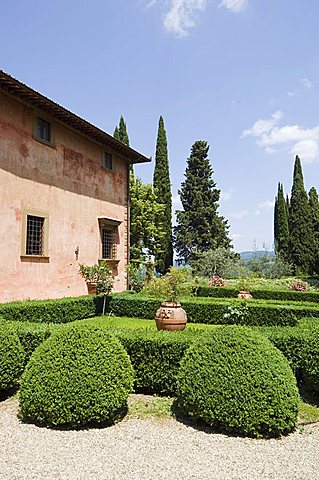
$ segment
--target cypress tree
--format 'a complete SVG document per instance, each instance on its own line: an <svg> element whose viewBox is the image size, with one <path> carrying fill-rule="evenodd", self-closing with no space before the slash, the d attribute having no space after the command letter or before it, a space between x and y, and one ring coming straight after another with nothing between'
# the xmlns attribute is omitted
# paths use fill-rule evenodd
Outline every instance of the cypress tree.
<svg viewBox="0 0 319 480"><path fill-rule="evenodd" d="M278 230L277 226L278 220L278 204L279 188L280 184L278 182L278 187L277 196L275 197L274 214L274 239L275 251L276 249L277 232Z"/></svg>
<svg viewBox="0 0 319 480"><path fill-rule="evenodd" d="M314 269L317 274L319 273L319 204L318 195L316 190L313 186L309 192L309 206L310 204L312 222L315 241L314 246Z"/></svg>
<svg viewBox="0 0 319 480"><path fill-rule="evenodd" d="M153 179L153 186L157 202L164 205L163 215L158 220L161 229L165 231L165 236L157 239L157 250L155 253L155 268L158 273L165 274L173 264L172 226L172 199L168 155L167 138L162 115L159 120L156 148L155 163Z"/></svg>
<svg viewBox="0 0 319 480"><path fill-rule="evenodd" d="M126 123L122 115L121 115L120 119L119 124L114 130L113 137L120 141L129 147L129 137L127 131ZM130 248L131 257L133 258L136 256L132 253L138 249L138 246L134 244L134 238L132 235L132 225L135 225L137 220L134 216L135 216L137 211L136 208L132 208L132 203L130 206ZM134 187L134 193L135 191L135 186L134 182L135 182L134 174L133 165L130 164L129 172L130 190L130 197L132 197L132 192Z"/></svg>
<svg viewBox="0 0 319 480"><path fill-rule="evenodd" d="M226 220L222 216L218 215L218 210L220 195L220 190L216 188L216 184L212 177L213 171L208 158L208 153L209 147L206 141L197 141L192 145L191 154L187 161L187 166L185 172L185 179L182 183L179 192L183 210L177 211L177 224L174 228L175 238L175 245L179 259L179 263L188 263L196 258L198 253L208 250L214 250L220 247L231 248L231 242L228 236L228 231L229 227Z"/></svg>
<svg viewBox="0 0 319 480"><path fill-rule="evenodd" d="M283 260L289 261L289 228L287 210L287 206L286 201L284 196L283 185L279 182L277 195L275 203L275 252L280 255Z"/></svg>
<svg viewBox="0 0 319 480"><path fill-rule="evenodd" d="M290 204L289 223L290 238L289 245L291 259L296 271L307 274L313 272L314 260L314 246L315 240L312 222L311 209L308 199L307 193L304 187L304 183L302 169L300 159L296 156L294 168L293 181Z"/></svg>
<svg viewBox="0 0 319 480"><path fill-rule="evenodd" d="M113 137L117 139L118 140L120 140L119 131L119 129L117 125L114 131L113 136Z"/></svg>

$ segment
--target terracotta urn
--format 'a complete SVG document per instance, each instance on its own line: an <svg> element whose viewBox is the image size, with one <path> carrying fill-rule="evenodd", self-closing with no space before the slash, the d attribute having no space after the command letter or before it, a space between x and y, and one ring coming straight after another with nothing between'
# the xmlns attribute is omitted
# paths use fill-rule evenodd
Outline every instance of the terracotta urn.
<svg viewBox="0 0 319 480"><path fill-rule="evenodd" d="M242 290L241 292L240 290L237 296L237 298L246 299L251 299L253 298L249 291L246 291Z"/></svg>
<svg viewBox="0 0 319 480"><path fill-rule="evenodd" d="M155 320L156 322L157 330L181 331L185 329L187 321L187 316L185 310L181 306L180 302L163 302L160 307L156 312Z"/></svg>
<svg viewBox="0 0 319 480"><path fill-rule="evenodd" d="M95 282L86 282L87 287L88 291L88 294L91 295L96 295L97 291L96 292L97 287L97 283Z"/></svg>

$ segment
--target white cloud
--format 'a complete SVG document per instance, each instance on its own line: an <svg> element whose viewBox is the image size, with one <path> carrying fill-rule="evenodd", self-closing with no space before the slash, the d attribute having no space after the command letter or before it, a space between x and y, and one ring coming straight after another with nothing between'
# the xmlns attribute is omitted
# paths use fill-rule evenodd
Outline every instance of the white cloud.
<svg viewBox="0 0 319 480"><path fill-rule="evenodd" d="M237 239L244 238L245 236L241 234L230 234L230 237L233 239Z"/></svg>
<svg viewBox="0 0 319 480"><path fill-rule="evenodd" d="M163 24L165 29L169 32L175 34L179 39L188 35L188 30L196 25L199 13L205 10L207 4L207 0L170 0L166 1L160 0L153 0L146 5L151 8L156 3L164 3L164 5L169 4L169 10L163 15Z"/></svg>
<svg viewBox="0 0 319 480"><path fill-rule="evenodd" d="M249 211L247 210L243 210L239 212L234 212L229 214L228 217L233 218L239 220L240 220L249 214Z"/></svg>
<svg viewBox="0 0 319 480"><path fill-rule="evenodd" d="M309 90L313 88L313 85L311 81L307 78L302 78L299 80L301 84L302 84L305 89Z"/></svg>
<svg viewBox="0 0 319 480"><path fill-rule="evenodd" d="M222 1L220 5L231 11L235 13L237 13L243 10L247 7L248 3L248 0L222 0Z"/></svg>
<svg viewBox="0 0 319 480"><path fill-rule="evenodd" d="M209 0L148 0L146 4L146 8L151 8L158 4L167 11L163 16L163 23L165 30L176 35L178 38L182 38L188 35L190 29L196 25L198 20L199 14L205 10ZM219 6L223 7L232 12L237 13L243 10L248 4L248 0L222 0Z"/></svg>
<svg viewBox="0 0 319 480"><path fill-rule="evenodd" d="M269 209L274 207L274 202L275 204L274 200L268 200L259 204L258 205L257 207L261 209Z"/></svg>
<svg viewBox="0 0 319 480"><path fill-rule="evenodd" d="M312 140L308 139L310 140L304 140L297 143L292 147L290 151L294 156L297 155L304 160L305 163L312 163L314 159L315 159L319 158L319 149L318 140Z"/></svg>
<svg viewBox="0 0 319 480"><path fill-rule="evenodd" d="M271 209L272 210L273 210L275 202L274 200L267 200L267 201L260 203L257 206L257 210L256 208L255 215L258 216L262 214L262 213L267 211Z"/></svg>
<svg viewBox="0 0 319 480"><path fill-rule="evenodd" d="M274 127L283 116L283 112L282 112L278 110L271 117L271 119L267 120L261 119L256 122L251 128L246 130L242 133L242 137L251 136L253 136L258 137L268 133L271 132Z"/></svg>
<svg viewBox="0 0 319 480"><path fill-rule="evenodd" d="M228 191L224 191L222 190L220 195L220 199L222 202L226 202L232 199L234 191L232 190Z"/></svg>
<svg viewBox="0 0 319 480"><path fill-rule="evenodd" d="M287 91L287 95L290 97L294 97L299 96L299 94L298 90L293 90L295 91Z"/></svg>
<svg viewBox="0 0 319 480"><path fill-rule="evenodd" d="M273 114L269 120L259 120L249 129L244 130L241 137L251 136L256 138L257 145L264 148L267 153L275 153L278 148L282 148L291 154L300 156L303 161L307 163L311 163L319 159L319 125L312 128L307 128L297 125L291 125L277 126L283 116L282 112L278 111Z"/></svg>

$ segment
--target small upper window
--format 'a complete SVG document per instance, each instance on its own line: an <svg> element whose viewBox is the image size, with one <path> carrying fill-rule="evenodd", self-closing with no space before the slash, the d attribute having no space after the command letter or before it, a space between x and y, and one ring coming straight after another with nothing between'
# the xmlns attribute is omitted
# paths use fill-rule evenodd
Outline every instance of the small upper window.
<svg viewBox="0 0 319 480"><path fill-rule="evenodd" d="M104 152L103 167L110 170L113 170L113 155L108 152Z"/></svg>
<svg viewBox="0 0 319 480"><path fill-rule="evenodd" d="M35 136L39 139L46 141L44 142L52 143L52 138L51 123L46 120L40 117L36 117L35 126Z"/></svg>

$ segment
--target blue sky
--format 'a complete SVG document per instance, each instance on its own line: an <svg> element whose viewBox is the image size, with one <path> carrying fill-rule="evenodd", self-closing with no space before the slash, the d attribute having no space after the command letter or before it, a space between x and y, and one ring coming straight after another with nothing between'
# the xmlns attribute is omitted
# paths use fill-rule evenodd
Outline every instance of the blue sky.
<svg viewBox="0 0 319 480"><path fill-rule="evenodd" d="M294 158L297 152L302 160L306 188L319 187L319 1L315 0L94 0L87 1L59 0L48 3L37 0L1 0L0 68L106 131L112 134L121 114L126 119L131 146L148 156L154 156L158 119L163 115L168 137L171 177L175 207L179 207L177 191L183 179L191 145L198 139L208 140L215 181L222 192L220 211L229 221L236 251L251 250L254 245L273 247L273 203L278 181L282 181L286 192L290 193ZM144 181L152 181L153 168L152 164L136 166L135 171Z"/></svg>

